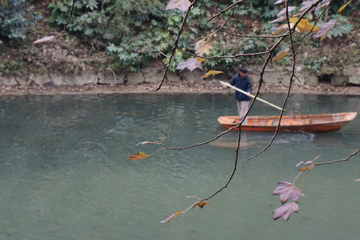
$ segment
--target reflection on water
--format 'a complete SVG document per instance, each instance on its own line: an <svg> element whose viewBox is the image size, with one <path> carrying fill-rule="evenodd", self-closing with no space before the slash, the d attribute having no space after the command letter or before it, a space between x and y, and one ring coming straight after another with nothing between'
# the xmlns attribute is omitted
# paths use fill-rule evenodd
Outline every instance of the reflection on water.
<svg viewBox="0 0 360 240"><path fill-rule="evenodd" d="M278 196L270 195L279 180L292 182L297 173L294 169L297 162L310 160L319 155L323 156L317 161L325 161L343 158L358 148L360 123L359 117L338 132L318 134L300 134L288 133L280 134L268 151L251 161L245 160L264 148L272 137L270 133L243 133L242 140L246 145L241 150L236 175L228 187L221 194L210 200L210 206L205 206L203 210L196 208L164 224L158 223L174 212L184 210L194 202L190 199L185 199L186 195L209 196L226 182L233 167L234 145L238 135L233 131L213 144L231 146L225 147L208 145L181 151L162 151L144 160L125 162L128 156L141 151L149 154L157 150L157 146L150 145L136 146L138 142L155 140L166 136L165 144L174 147L190 145L214 137L224 130L216 121L219 115L236 115L236 105L232 95L213 94L195 95L184 95L138 94L134 95L116 95L4 97L0 98L0 213L0 239L51 239L157 239L353 239L358 239L360 184L354 180L360 177L358 156L345 163L328 165L312 170L302 186L305 196L300 198L299 214L294 214L288 222L271 220L272 211L281 205ZM286 109L301 114L360 111L359 97L346 96L294 95L289 101ZM276 115L278 111L258 102L251 111L250 115ZM284 94L263 94L262 98L281 106Z"/></svg>

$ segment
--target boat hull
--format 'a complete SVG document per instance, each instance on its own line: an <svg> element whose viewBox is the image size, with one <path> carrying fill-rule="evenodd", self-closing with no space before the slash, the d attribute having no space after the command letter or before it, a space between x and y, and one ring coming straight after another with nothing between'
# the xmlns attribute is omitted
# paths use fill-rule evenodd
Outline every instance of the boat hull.
<svg viewBox="0 0 360 240"><path fill-rule="evenodd" d="M356 112L347 112L345 113L324 114L310 115L303 115L287 116L283 116L279 128L278 132L302 132L315 133L337 131L347 124L355 118L357 114ZM278 125L279 120L279 116L247 116L247 123L241 125L241 130L244 131L275 132ZM221 116L218 118L218 122L225 127L229 129L236 126L239 122L239 116Z"/></svg>

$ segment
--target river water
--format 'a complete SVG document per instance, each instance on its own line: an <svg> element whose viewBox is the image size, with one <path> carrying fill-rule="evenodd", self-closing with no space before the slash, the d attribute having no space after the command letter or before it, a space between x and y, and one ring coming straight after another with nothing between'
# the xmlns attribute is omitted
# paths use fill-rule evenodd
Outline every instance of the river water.
<svg viewBox="0 0 360 240"><path fill-rule="evenodd" d="M222 137L223 147L209 145L178 151L161 151L146 159L126 162L127 156L140 152L150 154L160 148L155 145L135 145L140 142L157 140L165 136L164 144L171 147L185 146L204 141L216 136L225 129L216 122L219 115L236 115L236 107L233 95L213 94L192 95L140 94L126 95L40 96L0 97L0 239L58 240L71 239L97 240L128 239L160 240L165 239L179 240L216 239L303 239L312 240L359 239L360 229L360 182L354 181L360 177L360 156L355 156L347 162L321 166L310 171L301 188L305 194L299 201L299 214L294 213L288 222L272 219L272 211L281 206L278 196L271 195L279 180L292 182L298 173L295 169L295 164L321 155L317 162L334 160L346 157L360 147L360 116L337 132L317 134L291 133L279 134L271 148L250 162L246 159L265 147L273 135L269 133L243 133L243 140L251 145L241 149L237 171L230 185L218 195L209 200L210 206L196 207L164 224L158 223L175 212L185 210L195 201L185 196L208 197L226 183L233 168L235 154L232 146L238 133L232 132ZM300 114L360 111L360 96L293 95L285 109ZM250 115L276 115L278 111L258 102L251 111ZM266 94L261 97L277 105L282 105L284 94ZM294 184L300 186L301 178Z"/></svg>

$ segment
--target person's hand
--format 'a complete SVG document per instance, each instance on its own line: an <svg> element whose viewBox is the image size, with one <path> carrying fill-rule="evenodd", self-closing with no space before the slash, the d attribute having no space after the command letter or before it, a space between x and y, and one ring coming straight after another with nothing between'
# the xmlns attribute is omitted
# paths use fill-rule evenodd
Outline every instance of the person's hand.
<svg viewBox="0 0 360 240"><path fill-rule="evenodd" d="M250 92L247 92L247 96L250 97Z"/></svg>

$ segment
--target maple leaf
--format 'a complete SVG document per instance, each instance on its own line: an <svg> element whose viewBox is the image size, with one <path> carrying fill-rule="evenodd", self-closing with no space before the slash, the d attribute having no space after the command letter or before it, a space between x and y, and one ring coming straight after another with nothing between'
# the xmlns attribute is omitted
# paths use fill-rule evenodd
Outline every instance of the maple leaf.
<svg viewBox="0 0 360 240"><path fill-rule="evenodd" d="M164 223L168 222L173 218L183 213L182 211L180 211L176 212L175 214L173 214L164 220L162 221L160 221L160 223Z"/></svg>
<svg viewBox="0 0 360 240"><path fill-rule="evenodd" d="M134 160L143 159L148 157L150 156L142 152L137 153L139 154L134 154L128 157L126 161Z"/></svg>
<svg viewBox="0 0 360 240"><path fill-rule="evenodd" d="M45 37L44 37L33 42L33 44L37 44L42 43L47 41L51 41L55 39L57 37L55 36L47 36Z"/></svg>
<svg viewBox="0 0 360 240"><path fill-rule="evenodd" d="M281 217L286 221L289 219L291 214L295 212L298 212L299 208L297 204L294 202L290 202L292 203L287 203L287 204L282 206L278 208L273 211L273 219L276 220Z"/></svg>
<svg viewBox="0 0 360 240"><path fill-rule="evenodd" d="M288 182L284 181L277 182L278 186L272 193L274 195L279 195L281 203L283 204L289 200L290 198L294 200L296 202L300 201L299 200L300 195L305 196L302 190Z"/></svg>
<svg viewBox="0 0 360 240"><path fill-rule="evenodd" d="M177 9L178 9L183 12L187 11L190 5L191 4L189 0L170 0L167 6L166 5L166 10Z"/></svg>
<svg viewBox="0 0 360 240"><path fill-rule="evenodd" d="M187 68L191 71L192 71L197 68L203 69L202 68L202 66L198 59L199 58L191 58L187 60L186 61L181 63L177 66L176 70L180 70L181 71L186 68Z"/></svg>
<svg viewBox="0 0 360 240"><path fill-rule="evenodd" d="M211 205L207 202L203 201L199 201L193 205L193 209L195 206L200 206L198 207L202 208L206 205L210 206Z"/></svg>
<svg viewBox="0 0 360 240"><path fill-rule="evenodd" d="M219 71L211 70L209 71L204 75L200 78L205 78L211 76L209 75L214 75L218 74L223 73L223 71Z"/></svg>
<svg viewBox="0 0 360 240"><path fill-rule="evenodd" d="M330 20L330 21L321 25L319 25L320 30L314 35L314 38L320 38L320 41L323 40L331 29L331 28L335 26L336 22L336 20Z"/></svg>
<svg viewBox="0 0 360 240"><path fill-rule="evenodd" d="M286 56L289 51L289 48L286 48L286 49L278 53L273 59L273 61L278 61L285 56Z"/></svg>
<svg viewBox="0 0 360 240"><path fill-rule="evenodd" d="M210 51L212 47L211 43L207 41L203 40L200 40L195 43L195 53L199 55L199 56L203 56L204 54L209 55Z"/></svg>

